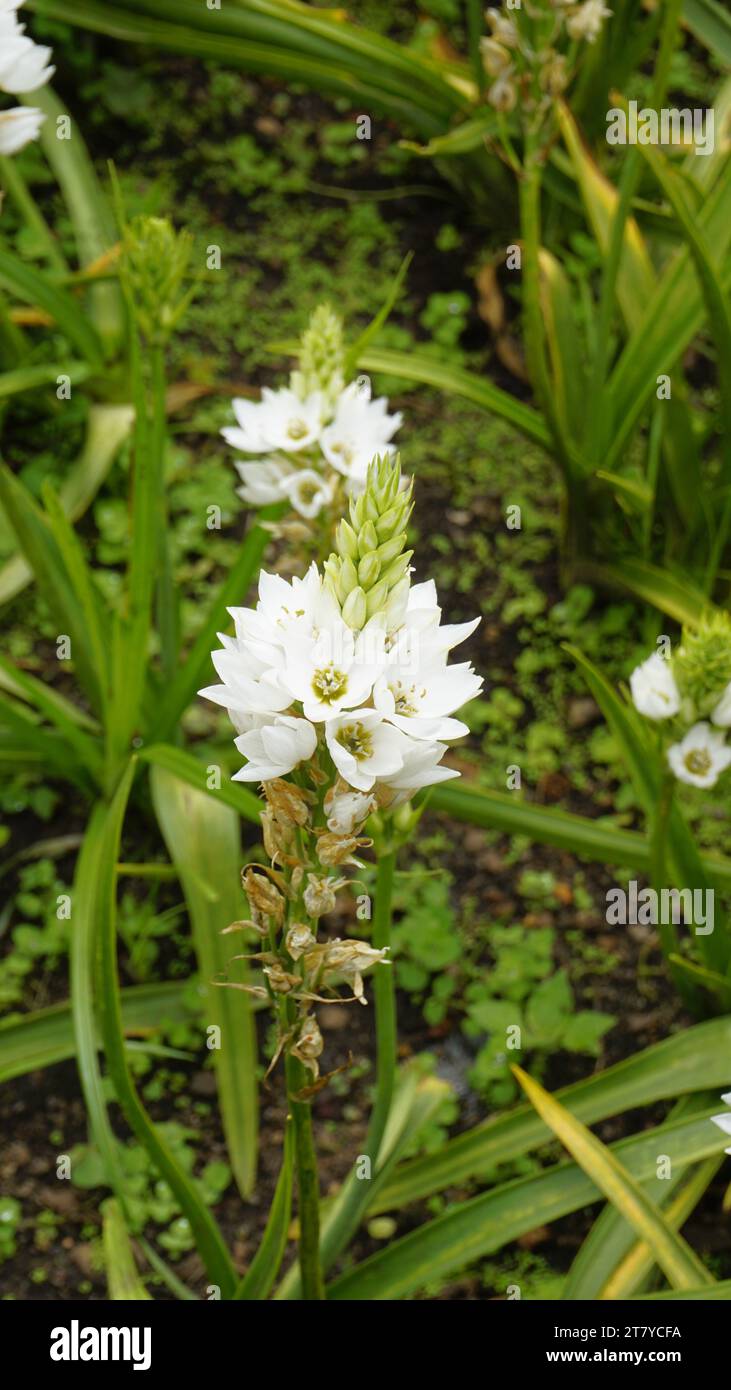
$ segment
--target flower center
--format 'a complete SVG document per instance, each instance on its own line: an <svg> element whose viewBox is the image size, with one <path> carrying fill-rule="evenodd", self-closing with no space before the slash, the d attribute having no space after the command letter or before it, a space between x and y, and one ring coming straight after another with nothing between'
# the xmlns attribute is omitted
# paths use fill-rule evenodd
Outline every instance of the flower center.
<svg viewBox="0 0 731 1390"><path fill-rule="evenodd" d="M287 427L287 434L290 439L294 440L298 440L302 438L307 434L308 430L306 422L300 419L296 418L289 421Z"/></svg>
<svg viewBox="0 0 731 1390"><path fill-rule="evenodd" d="M710 755L707 750L701 749L695 749L686 754L684 759L684 763L687 769L691 774L700 776L705 775L712 769L712 760Z"/></svg>
<svg viewBox="0 0 731 1390"><path fill-rule="evenodd" d="M337 741L358 761L364 761L372 756L372 739L370 734L361 723L354 723L342 727L337 735Z"/></svg>
<svg viewBox="0 0 731 1390"><path fill-rule="evenodd" d="M400 680L391 685L390 689L395 701L395 714L406 717L418 715L418 699L426 693L424 689L417 693L415 685L406 688Z"/></svg>
<svg viewBox="0 0 731 1390"><path fill-rule="evenodd" d="M347 674L336 668L332 662L326 666L315 671L312 678L312 688L316 696L324 703L331 703L337 700L346 693L348 683Z"/></svg>
<svg viewBox="0 0 731 1390"><path fill-rule="evenodd" d="M343 441L333 443L331 447L332 452L337 455L342 457L345 462L351 464L353 457L353 451L351 447Z"/></svg>

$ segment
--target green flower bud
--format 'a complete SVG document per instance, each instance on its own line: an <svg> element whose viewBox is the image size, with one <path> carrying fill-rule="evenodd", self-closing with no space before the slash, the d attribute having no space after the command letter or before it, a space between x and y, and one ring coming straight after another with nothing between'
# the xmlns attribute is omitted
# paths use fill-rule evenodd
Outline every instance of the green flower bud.
<svg viewBox="0 0 731 1390"><path fill-rule="evenodd" d="M358 533L358 551L361 556L369 552L377 550L378 544L378 539L375 527L372 520L367 520Z"/></svg>
<svg viewBox="0 0 731 1390"><path fill-rule="evenodd" d="M365 489L350 505L350 522L341 522L337 531L337 554L331 555L325 565L325 573L333 583L340 603L344 603L356 587L362 590L366 598L366 613L368 618L377 613L402 611L409 585L407 572L412 553L402 551L407 539L405 527L411 512L411 486L402 490L399 460L390 457L375 458L369 467ZM390 605L390 590L399 585L398 606Z"/></svg>
<svg viewBox="0 0 731 1390"><path fill-rule="evenodd" d="M395 505L387 511L384 515L380 517L376 523L376 530L380 542L388 541L396 532L403 529L403 523L402 519L403 507L399 505Z"/></svg>
<svg viewBox="0 0 731 1390"><path fill-rule="evenodd" d="M396 535L391 539L381 544L376 552L382 566L386 566L401 553L408 537L405 531Z"/></svg>
<svg viewBox="0 0 731 1390"><path fill-rule="evenodd" d="M382 579L391 587L398 583L407 571L409 563L413 555L413 551L408 551L395 559L382 575Z"/></svg>
<svg viewBox="0 0 731 1390"><path fill-rule="evenodd" d="M346 558L342 563L339 574L337 584L339 594L342 602L358 585L358 574L352 560Z"/></svg>
<svg viewBox="0 0 731 1390"><path fill-rule="evenodd" d="M358 580L363 589L368 590L375 584L379 577L381 570L381 562L376 552L370 552L361 559L358 566Z"/></svg>
<svg viewBox="0 0 731 1390"><path fill-rule="evenodd" d="M342 616L345 623L354 630L360 630L364 625L367 618L367 608L366 595L361 587L355 587L348 595L342 607Z"/></svg>
<svg viewBox="0 0 731 1390"><path fill-rule="evenodd" d="M370 618L375 614L380 612L385 606L388 596L388 583L384 580L382 580L371 589L367 596L367 617Z"/></svg>
<svg viewBox="0 0 731 1390"><path fill-rule="evenodd" d="M196 283L185 291L183 287L188 274L194 240L187 231L177 232L168 219L142 215L134 218L125 229L120 262L120 276L132 301L139 328L146 339L155 344L163 344L178 323L197 287Z"/></svg>
<svg viewBox="0 0 731 1390"><path fill-rule="evenodd" d="M349 558L354 561L358 558L358 541L356 533L346 520L342 519L339 523L337 534L337 548L339 555Z"/></svg>

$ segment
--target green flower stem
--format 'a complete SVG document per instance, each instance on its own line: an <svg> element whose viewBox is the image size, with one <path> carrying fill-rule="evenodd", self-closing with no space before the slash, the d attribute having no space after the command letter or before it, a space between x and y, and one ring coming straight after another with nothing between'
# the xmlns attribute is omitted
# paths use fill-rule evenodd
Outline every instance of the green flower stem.
<svg viewBox="0 0 731 1390"><path fill-rule="evenodd" d="M659 796L652 822L650 838L650 877L653 886L658 895L666 885L666 851L669 820L673 803L675 780L671 773L665 773L662 779ZM659 932L662 950L666 959L678 951L678 939L674 924L659 922Z"/></svg>
<svg viewBox="0 0 731 1390"><path fill-rule="evenodd" d="M670 821L674 801L675 779L671 772L664 772L650 831L650 881L661 902L660 895L663 889L668 887L667 878L667 846ZM688 1008L694 1013L703 1013L702 997L689 981L687 974L675 965L672 958L679 955L678 933L672 921L664 922L660 911L658 926L661 948L673 982Z"/></svg>
<svg viewBox="0 0 731 1390"><path fill-rule="evenodd" d="M294 1127L296 1168L298 1189L299 1257L303 1299L307 1301L321 1301L325 1297L319 1247L320 1243L319 1212L320 1193L317 1160L313 1136L311 1106L308 1102L295 1099L307 1083L307 1071L297 1059L286 1055L286 1073L289 1108Z"/></svg>
<svg viewBox="0 0 731 1390"><path fill-rule="evenodd" d="M376 1095L367 1135L366 1150L374 1167L387 1122L393 1094L397 1049L397 1030L394 973L392 964L375 969L371 977L375 1011L377 1057L376 1068ZM390 848L378 858L375 904L372 937L373 948L380 949L390 947L393 887L396 863L396 849Z"/></svg>
<svg viewBox="0 0 731 1390"><path fill-rule="evenodd" d="M0 182L5 190L9 193L28 228L42 245L50 267L56 275L63 276L68 273L68 265L51 230L21 174L17 166L10 157L0 157Z"/></svg>

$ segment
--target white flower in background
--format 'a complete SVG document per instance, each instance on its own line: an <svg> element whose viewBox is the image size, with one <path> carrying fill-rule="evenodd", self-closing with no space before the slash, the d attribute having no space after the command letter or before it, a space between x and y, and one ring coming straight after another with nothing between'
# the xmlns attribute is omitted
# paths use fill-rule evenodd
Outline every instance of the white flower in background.
<svg viewBox="0 0 731 1390"><path fill-rule="evenodd" d="M306 519L314 519L333 499L334 491L333 484L312 469L308 468L293 472L283 483L283 489L297 513Z"/></svg>
<svg viewBox="0 0 731 1390"><path fill-rule="evenodd" d="M612 11L603 5L602 0L587 0L566 18L567 31L572 39L583 39L590 44L594 43L601 33L604 19L611 17Z"/></svg>
<svg viewBox="0 0 731 1390"><path fill-rule="evenodd" d="M38 137L42 125L45 118L43 113L37 109L23 106L17 106L5 111L0 111L0 155L8 156L16 153Z"/></svg>
<svg viewBox="0 0 731 1390"><path fill-rule="evenodd" d="M0 0L0 91L13 95L34 91L49 81L55 70L49 63L52 53L50 48L36 44L25 33L25 26L18 22L17 11L23 0ZM37 138L45 115L35 107L17 106L0 112L0 155L12 155Z"/></svg>
<svg viewBox="0 0 731 1390"><path fill-rule="evenodd" d="M372 790L378 778L390 783L391 775L402 770L409 743L408 739L394 727L385 722L380 712L374 709L360 708L343 714L326 723L326 740L331 757L343 779L350 785L363 791Z"/></svg>
<svg viewBox="0 0 731 1390"><path fill-rule="evenodd" d="M731 764L731 750L725 745L723 734L716 731L705 721L694 725L680 743L672 745L668 750L668 760L671 768L680 781L702 788L713 787L721 773Z"/></svg>
<svg viewBox="0 0 731 1390"><path fill-rule="evenodd" d="M276 390L263 388L259 402L238 398L232 402L237 424L222 429L223 438L235 449L245 454L269 454L275 456L255 462L235 462L243 485L236 493L253 508L286 501L306 520L312 520L331 505L342 488L354 495L363 490L369 464L376 457L391 454L395 448L391 441L402 420L401 413L389 414L386 398L371 399L370 383L361 379L344 385L345 356L340 319L326 305L316 308L301 342L299 367L291 373L289 386Z"/></svg>
<svg viewBox="0 0 731 1390"><path fill-rule="evenodd" d="M235 466L244 486L237 490L237 495L253 506L260 507L279 502L286 494L286 482L296 475L296 470L288 461L268 459L260 462L235 462ZM232 430L223 433L236 433Z"/></svg>
<svg viewBox="0 0 731 1390"><path fill-rule="evenodd" d="M711 1122L715 1124L724 1134L731 1135L731 1108L726 1111L716 1116L711 1117ZM731 1107L731 1091L720 1096L722 1100L727 1106ZM731 1146L724 1151L731 1156Z"/></svg>
<svg viewBox="0 0 731 1390"><path fill-rule="evenodd" d="M276 715L271 722L243 734L234 740L236 747L248 760L246 766L233 775L233 780L263 782L286 776L300 763L312 757L317 744L317 734L312 724L305 719Z"/></svg>
<svg viewBox="0 0 731 1390"><path fill-rule="evenodd" d="M279 448L285 453L297 453L317 440L320 432L323 404L321 392L316 392L302 401L289 387L273 390L264 386L259 403L237 398L232 403L238 427L224 427L222 434L229 444L245 453L265 453Z"/></svg>
<svg viewBox="0 0 731 1390"><path fill-rule="evenodd" d="M376 455L384 456L393 452L394 448L390 441L402 422L401 412L388 416L388 402L385 398L371 399L370 386L354 382L344 389L337 401L333 421L323 429L319 440L323 454L332 467L360 488L364 487L368 466Z"/></svg>
<svg viewBox="0 0 731 1390"><path fill-rule="evenodd" d="M711 719L714 724L720 727L726 728L731 727L731 683L728 684L720 700L711 713Z"/></svg>
<svg viewBox="0 0 731 1390"><path fill-rule="evenodd" d="M630 687L633 701L639 713L653 720L659 720L675 716L680 709L681 699L670 664L656 651L632 672L630 679Z"/></svg>

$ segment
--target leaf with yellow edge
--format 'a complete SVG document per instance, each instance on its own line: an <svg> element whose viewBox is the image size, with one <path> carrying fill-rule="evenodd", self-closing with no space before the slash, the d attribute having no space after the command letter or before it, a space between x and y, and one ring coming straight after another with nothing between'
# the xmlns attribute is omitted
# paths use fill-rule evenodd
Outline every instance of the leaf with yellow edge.
<svg viewBox="0 0 731 1390"><path fill-rule="evenodd" d="M514 1066L512 1070L534 1108L596 1185L621 1213L651 1250L657 1263L674 1289L696 1289L701 1284L713 1284L714 1280L684 1239L674 1231L640 1185L601 1142L550 1094L519 1067Z"/></svg>
<svg viewBox="0 0 731 1390"><path fill-rule="evenodd" d="M584 144L578 128L566 104L559 103L557 108L560 127L593 233L603 254L608 254L613 221L619 201L618 191L601 171ZM649 254L636 221L630 215L625 225L621 258L617 282L617 294L621 310L628 328L634 328L640 319L647 301L656 286L656 276Z"/></svg>

